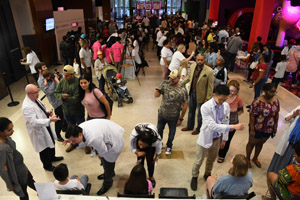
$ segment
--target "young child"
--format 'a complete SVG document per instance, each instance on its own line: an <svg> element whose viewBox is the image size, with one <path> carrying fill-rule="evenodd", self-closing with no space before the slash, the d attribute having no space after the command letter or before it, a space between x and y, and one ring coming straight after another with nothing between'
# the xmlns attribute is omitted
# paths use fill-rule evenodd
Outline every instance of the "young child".
<svg viewBox="0 0 300 200"><path fill-rule="evenodd" d="M132 103L132 98L131 93L130 95L128 88L125 86L126 85L122 83L122 75L121 73L117 73L116 76L116 81L117 85L116 89L119 93L124 101L130 103Z"/></svg>
<svg viewBox="0 0 300 200"><path fill-rule="evenodd" d="M151 194L151 193L153 189L151 181L146 179L146 172L144 166L140 164L137 164L132 170L130 174L130 176L127 182L125 183L124 194L142 195L146 195Z"/></svg>
<svg viewBox="0 0 300 200"><path fill-rule="evenodd" d="M75 175L71 176L70 180L69 177L68 179L69 175L68 169L66 164L62 163L60 164L54 168L53 173L54 176L56 180L54 181L54 185L57 191L58 190L83 190L86 188L88 181L88 177L87 175L83 175L79 180L79 177Z"/></svg>
<svg viewBox="0 0 300 200"><path fill-rule="evenodd" d="M281 58L281 62L278 62L275 69L276 72L273 79L272 78L272 83L275 85L276 89L277 89L279 82L283 82L285 72L286 68L286 55L281 55L280 60Z"/></svg>

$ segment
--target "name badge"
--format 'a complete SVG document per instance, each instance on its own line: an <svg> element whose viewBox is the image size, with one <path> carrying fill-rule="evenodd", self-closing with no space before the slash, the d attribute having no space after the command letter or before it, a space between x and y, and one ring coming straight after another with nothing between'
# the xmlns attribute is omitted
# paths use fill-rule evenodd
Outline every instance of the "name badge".
<svg viewBox="0 0 300 200"><path fill-rule="evenodd" d="M229 117L228 116L224 116L222 120L222 124L229 124Z"/></svg>

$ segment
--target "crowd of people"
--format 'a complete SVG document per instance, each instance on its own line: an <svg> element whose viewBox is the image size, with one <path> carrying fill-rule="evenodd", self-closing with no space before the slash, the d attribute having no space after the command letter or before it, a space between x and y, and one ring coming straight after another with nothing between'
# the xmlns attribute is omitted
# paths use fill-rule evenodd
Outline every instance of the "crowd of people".
<svg viewBox="0 0 300 200"><path fill-rule="evenodd" d="M207 198L217 198L221 195L241 196L247 194L249 189L253 184L253 175L249 170L252 166L251 161L260 169L262 165L258 158L265 142L276 135L278 125L280 106L279 101L275 95L278 83L292 71L293 84L296 84L297 68L296 72L290 63L297 61L299 48L291 46L291 40L288 47L283 49L281 60L277 65L275 77L271 83L266 83L271 70L273 54L269 46L260 42L261 38L252 46L248 60L250 88L254 87L254 100L249 107L249 138L244 155L238 154L232 158L229 174L214 178L211 173L215 161L223 164L235 131L244 129L247 124L239 123L239 117L244 111L243 99L238 95L240 87L239 81L228 79L228 72L235 73L235 59L239 50L243 48L242 30L228 26L224 27L216 27L211 23L201 25L191 20L185 20L180 15L164 16L160 19L155 16L149 17L145 16L141 22L132 17L125 18L125 29L119 29L113 21L107 23L99 21L96 29L90 28L87 35L80 30L68 32L60 45L60 51L64 62L63 75L49 72L45 63L39 62L35 53L29 48L23 49L28 58L21 61L29 66L32 74L36 77L37 85L31 84L26 85L26 96L23 102L22 111L29 136L35 151L39 154L44 169L52 172L56 180L54 184L57 190L83 189L87 186L88 177L69 176L67 164L62 163L54 167L53 162L62 161L63 157L55 156L55 139L68 145L67 153L77 148L85 147L85 151L98 156L105 172L96 177L104 182L96 195L103 195L112 187L115 174L115 164L122 151L125 142L123 138L124 130L121 126L110 120L112 111L105 93L106 82L102 72L107 66L114 66L118 72L116 79L121 79L124 60L131 59L135 68L135 76L145 65L143 49L148 48L151 34L162 71L162 82L154 91L154 98L162 97L157 119L157 126L150 123L140 123L135 126L130 135L130 150L137 155L137 164L132 170L129 178L124 187L124 194L150 194L156 183L154 176L155 164L161 155L164 128L168 123L169 131L165 154L171 156L177 126L181 125L188 107L187 126L180 131L191 131L191 135L198 135L195 160L192 169L190 188L197 191L200 167L206 157L206 163L203 177L206 181ZM270 199L274 199L275 195L290 198L300 194L300 180L299 149L300 109L298 108L284 119L292 123L290 130L284 134L285 140L281 140L281 153L276 152L270 166L274 169L281 159L285 159L285 164L268 173L267 183L271 193ZM13 122L4 117L0 117L0 158L1 176L7 184L8 190L13 191L22 199L28 199L27 186L34 188L34 180L30 172L24 164L22 154L16 150L16 145L10 137L13 133ZM45 93L55 112L49 111L39 99L39 88ZM76 77L74 66L79 63L80 78ZM92 74L93 69L98 81L98 87L93 83ZM145 157L147 162L148 180L144 166ZM62 131L66 133L64 138L60 135ZM197 112L197 125L195 129L196 114ZM282 158L286 153L291 156ZM85 109L88 113L85 121ZM254 157L250 158L254 148ZM51 122L56 123L54 129ZM292 157L294 151L295 161Z"/></svg>

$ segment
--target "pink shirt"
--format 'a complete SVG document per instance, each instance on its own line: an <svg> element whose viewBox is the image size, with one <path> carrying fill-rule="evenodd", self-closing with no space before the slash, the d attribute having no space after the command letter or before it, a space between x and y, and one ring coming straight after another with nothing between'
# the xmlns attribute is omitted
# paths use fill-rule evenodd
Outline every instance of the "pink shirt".
<svg viewBox="0 0 300 200"><path fill-rule="evenodd" d="M120 62L121 60L122 53L123 47L123 45L117 42L115 43L111 46L111 47L114 60L114 62Z"/></svg>
<svg viewBox="0 0 300 200"><path fill-rule="evenodd" d="M81 102L84 107L85 107L87 111L89 116L93 118L95 118L104 117L105 115L103 111L101 109L98 101L95 97L93 93L94 92L85 92L85 94L84 98ZM103 95L103 94L99 89L95 88L94 91L99 100Z"/></svg>
<svg viewBox="0 0 300 200"><path fill-rule="evenodd" d="M93 58L95 61L97 58L97 54L98 50L101 50L101 44L97 41L95 42L94 43L92 47L94 53Z"/></svg>
<svg viewBox="0 0 300 200"><path fill-rule="evenodd" d="M109 55L111 54L111 48L107 48L106 45L105 45L102 50L103 50L104 54L105 57L108 63L111 63L112 62Z"/></svg>

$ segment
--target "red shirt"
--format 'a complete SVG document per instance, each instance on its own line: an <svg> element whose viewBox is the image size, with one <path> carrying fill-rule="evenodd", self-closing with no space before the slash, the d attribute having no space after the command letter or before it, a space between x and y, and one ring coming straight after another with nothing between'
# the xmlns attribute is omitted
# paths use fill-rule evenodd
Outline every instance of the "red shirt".
<svg viewBox="0 0 300 200"><path fill-rule="evenodd" d="M268 67L266 63L263 64L258 64L255 68L253 73L252 74L251 79L255 80L259 77L259 73L262 69L264 71L264 75L263 76L264 78L267 72L267 67Z"/></svg>

